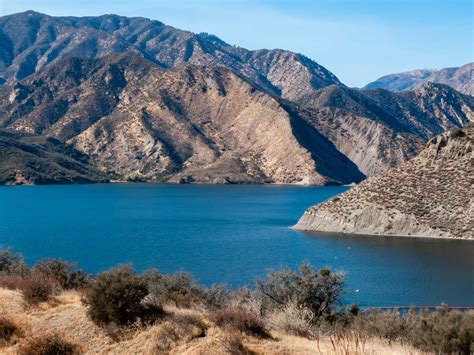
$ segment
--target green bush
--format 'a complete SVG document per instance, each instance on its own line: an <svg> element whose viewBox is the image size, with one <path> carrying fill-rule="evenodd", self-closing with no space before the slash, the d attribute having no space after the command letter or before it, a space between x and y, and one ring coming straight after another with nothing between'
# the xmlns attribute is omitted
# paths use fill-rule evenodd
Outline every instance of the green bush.
<svg viewBox="0 0 474 355"><path fill-rule="evenodd" d="M76 264L72 263L72 264L62 260L50 259L45 259L38 261L34 268L34 270L40 274L57 282L60 287L65 290L74 289L81 289L87 287L87 280L85 274L80 270L76 269Z"/></svg>
<svg viewBox="0 0 474 355"><path fill-rule="evenodd" d="M149 321L153 321L163 313L162 307L154 302L147 303L148 288L145 279L136 275L130 266L121 266L105 272L98 275L87 294L85 300L89 307L89 315L96 324L102 325L111 323L115 323L119 325L128 325L138 320Z"/></svg>
<svg viewBox="0 0 474 355"><path fill-rule="evenodd" d="M0 248L0 274L7 275L26 275L29 271L27 266L21 254L13 253L12 249L8 248L4 249Z"/></svg>
<svg viewBox="0 0 474 355"><path fill-rule="evenodd" d="M341 273L334 273L327 269L314 269L308 264L304 263L299 266L299 273L296 273L289 269L285 269L270 272L266 279L257 282L256 289L257 294L262 300L263 308L271 311L275 309L282 308L290 302L294 302L298 306L305 307L311 311L312 317L311 322L314 323L320 320L326 320L331 318L334 314L334 306L340 303L340 299L343 293L343 282L344 278Z"/></svg>

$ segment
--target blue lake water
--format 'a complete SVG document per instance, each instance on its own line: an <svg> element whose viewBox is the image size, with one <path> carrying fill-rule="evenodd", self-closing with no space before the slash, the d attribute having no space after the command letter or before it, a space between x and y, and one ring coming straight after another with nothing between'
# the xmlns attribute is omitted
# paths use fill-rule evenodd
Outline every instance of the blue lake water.
<svg viewBox="0 0 474 355"><path fill-rule="evenodd" d="M344 191L345 187L233 186L117 184L99 185L89 185L0 187L0 246L9 246L22 253L30 264L43 257L59 258L77 262L84 271L96 273L121 263L132 263L138 272L154 266L164 272L189 271L203 284L224 283L233 288L243 285L252 285L255 279L264 275L268 269L283 266L294 268L303 260L319 267L329 267L346 273L346 302L356 302L363 306L402 305L433 305L443 303L462 306L474 304L474 242L420 239L349 236L327 236L289 230L308 206Z"/></svg>

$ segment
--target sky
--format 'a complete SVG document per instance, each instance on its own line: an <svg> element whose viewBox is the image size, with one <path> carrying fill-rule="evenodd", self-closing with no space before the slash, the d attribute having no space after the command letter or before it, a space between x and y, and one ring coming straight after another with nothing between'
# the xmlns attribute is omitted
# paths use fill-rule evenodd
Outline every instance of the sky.
<svg viewBox="0 0 474 355"><path fill-rule="evenodd" d="M250 49L269 48L281 48L301 53L311 58L331 71L346 85L359 87L387 74L422 68L440 68L458 66L474 61L474 0L251 0L77 0L0 0L0 16L28 10L33 10L55 16L92 16L112 13L127 16L140 16L158 20L175 27L197 33L204 32L216 35L228 43Z"/></svg>

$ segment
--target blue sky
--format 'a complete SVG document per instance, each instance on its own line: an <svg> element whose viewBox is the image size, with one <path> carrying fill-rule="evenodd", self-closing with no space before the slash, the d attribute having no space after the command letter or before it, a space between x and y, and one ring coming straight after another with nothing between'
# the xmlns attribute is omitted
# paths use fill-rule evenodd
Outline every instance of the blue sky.
<svg viewBox="0 0 474 355"><path fill-rule="evenodd" d="M472 0L276 0L235 0L231 1L221 0L127 0L0 0L0 14L5 15L30 9L52 15L69 15L80 16L113 13L128 16L142 16L159 20L172 26L196 32L206 32L214 34L229 43L252 49L263 48L284 48L305 54L335 73L341 81L351 86L361 86L385 74L421 68L438 68L461 65L474 60L474 34L473 24L474 12Z"/></svg>

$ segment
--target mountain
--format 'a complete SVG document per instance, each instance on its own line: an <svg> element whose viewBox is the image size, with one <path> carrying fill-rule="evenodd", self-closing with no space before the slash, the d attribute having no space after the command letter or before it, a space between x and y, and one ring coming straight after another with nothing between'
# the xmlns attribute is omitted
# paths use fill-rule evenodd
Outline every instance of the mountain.
<svg viewBox="0 0 474 355"><path fill-rule="evenodd" d="M102 170L112 172L125 178L131 177L154 181L226 183L258 182L310 184L349 183L362 180L364 176L353 162L335 148L333 144L307 123L296 111L288 109L280 99L257 88L244 78L223 67L182 66L174 69L164 69L134 53L126 53L119 55L111 55L98 59L69 58L47 67L19 82L0 88L0 127L57 139L90 156L93 164Z"/></svg>
<svg viewBox="0 0 474 355"><path fill-rule="evenodd" d="M316 129L327 138L344 154L354 162L363 173L369 176L399 165L416 155L430 138L454 127L462 127L474 119L474 97L461 94L446 85L427 83L413 91L394 93L382 89L370 90L358 90L336 85L332 85L316 91L299 101L301 115L306 119L307 123Z"/></svg>
<svg viewBox="0 0 474 355"><path fill-rule="evenodd" d="M53 17L30 11L0 18L0 75L5 79L0 88L0 128L53 138L80 151L90 157L91 164L121 179L181 182L264 182L310 184L351 183L398 165L416 155L430 138L450 128L463 126L474 119L474 98L441 84L427 83L413 91L394 93L382 89L360 90L346 87L329 71L302 55L282 50L249 50L232 46L209 34L195 34L170 27L158 21L109 15L94 17Z"/></svg>
<svg viewBox="0 0 474 355"><path fill-rule="evenodd" d="M424 149L417 157L398 167L369 178L350 190L325 202L309 208L304 214L294 228L313 231L359 234L453 238L474 239L474 198L472 192L474 169L474 127L471 123L465 129L455 129L440 135L430 140Z"/></svg>
<svg viewBox="0 0 474 355"><path fill-rule="evenodd" d="M366 89L381 88L396 92L417 88L427 82L439 83L448 85L460 92L470 95L474 95L474 63L469 63L460 67L446 68L438 70L428 69L417 70L384 76L365 86Z"/></svg>
<svg viewBox="0 0 474 355"><path fill-rule="evenodd" d="M86 183L107 181L110 177L89 165L87 156L63 144L57 140L50 138L40 137L18 132L8 132L0 129L0 185L66 183Z"/></svg>
<svg viewBox="0 0 474 355"><path fill-rule="evenodd" d="M340 84L339 80L329 71L303 55L283 50L260 50L252 51L230 45L210 34L196 34L171 27L160 22L142 18L130 18L114 15L107 15L96 17L54 17L30 11L26 12L0 17L0 81L12 83L34 73L48 65L68 57L96 58L113 53L134 52L164 68L170 68L187 64L206 66L225 66L270 93L293 100L330 84Z"/></svg>

